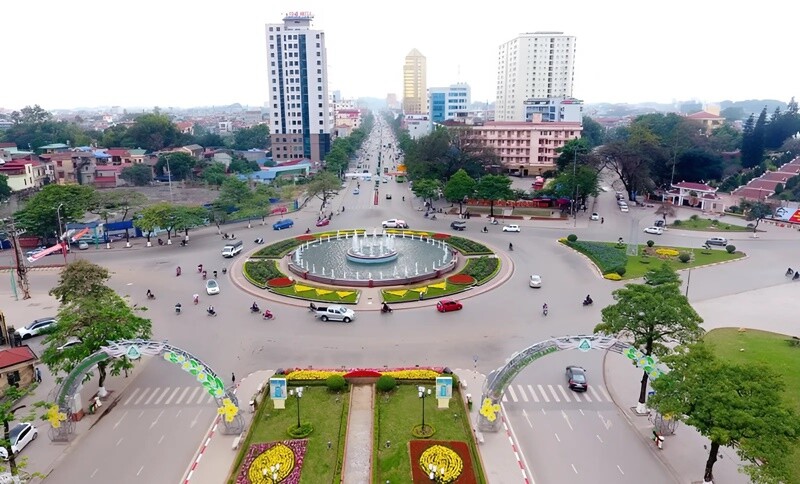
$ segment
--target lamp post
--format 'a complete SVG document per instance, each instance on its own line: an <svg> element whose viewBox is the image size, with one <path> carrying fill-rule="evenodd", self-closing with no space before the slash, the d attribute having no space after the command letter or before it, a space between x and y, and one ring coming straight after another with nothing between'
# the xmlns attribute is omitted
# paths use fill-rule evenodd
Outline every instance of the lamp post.
<svg viewBox="0 0 800 484"><path fill-rule="evenodd" d="M63 235L60 211L64 204L60 203L57 207L57 222L58 226L56 235L59 242L58 242L62 247L62 251L65 261L65 265L67 261L67 254L65 245L62 239Z"/></svg>
<svg viewBox="0 0 800 484"><path fill-rule="evenodd" d="M298 387L295 389L289 391L290 396L295 396L297 400L297 426L298 430L301 426L300 415L300 402L302 395L303 391L303 387Z"/></svg>
<svg viewBox="0 0 800 484"><path fill-rule="evenodd" d="M424 434L425 428L425 408L424 404L426 397L431 396L431 389L427 389L422 386L418 386L418 395L421 401L422 407L422 421L421 430Z"/></svg>

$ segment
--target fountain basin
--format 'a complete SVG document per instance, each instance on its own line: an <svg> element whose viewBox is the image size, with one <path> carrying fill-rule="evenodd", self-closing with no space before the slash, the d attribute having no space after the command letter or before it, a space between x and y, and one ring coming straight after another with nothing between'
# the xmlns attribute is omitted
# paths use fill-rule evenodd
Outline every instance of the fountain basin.
<svg viewBox="0 0 800 484"><path fill-rule="evenodd" d="M399 255L397 251L394 251L378 255L372 255L354 252L352 249L347 249L346 256L348 261L360 264L381 264L393 261L397 259Z"/></svg>

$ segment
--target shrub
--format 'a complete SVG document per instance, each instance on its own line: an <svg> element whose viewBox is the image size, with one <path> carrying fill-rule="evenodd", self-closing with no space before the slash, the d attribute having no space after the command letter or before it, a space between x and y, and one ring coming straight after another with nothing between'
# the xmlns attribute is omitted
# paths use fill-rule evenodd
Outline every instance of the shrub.
<svg viewBox="0 0 800 484"><path fill-rule="evenodd" d="M652 248L654 245L655 244L653 240L648 240L646 243L647 247Z"/></svg>
<svg viewBox="0 0 800 484"><path fill-rule="evenodd" d="M577 235L573 234L569 234L567 237L567 240L570 242L574 242L578 240L578 239Z"/></svg>
<svg viewBox="0 0 800 484"><path fill-rule="evenodd" d="M621 266L616 268L615 268L614 272L623 277L626 272L626 268L625 266Z"/></svg>
<svg viewBox="0 0 800 484"><path fill-rule="evenodd" d="M456 285L470 285L476 283L476 279L468 274L456 274L447 278L447 282Z"/></svg>
<svg viewBox="0 0 800 484"><path fill-rule="evenodd" d="M243 270L245 274L249 279L258 284L263 284L272 279L286 277L278 268L274 260L249 260L245 262Z"/></svg>
<svg viewBox="0 0 800 484"><path fill-rule="evenodd" d="M619 274L615 273L609 273L604 275L604 278L608 280L617 281L621 280L622 278Z"/></svg>
<svg viewBox="0 0 800 484"><path fill-rule="evenodd" d="M254 258L280 258L282 257L291 250L303 243L304 242L295 238L290 239L286 239L267 246L261 249L251 256Z"/></svg>
<svg viewBox="0 0 800 484"><path fill-rule="evenodd" d="M437 240L443 240L450 239L452 235L448 234L440 233L436 233L431 237Z"/></svg>
<svg viewBox="0 0 800 484"><path fill-rule="evenodd" d="M617 267L624 267L627 263L627 257L625 252L614 246L611 246L605 243L584 241L567 242L567 244L571 247L589 257L598 267L602 273L614 272Z"/></svg>
<svg viewBox="0 0 800 484"><path fill-rule="evenodd" d="M679 261L683 263L687 263L691 260L691 256L692 255L687 252L681 252L678 256Z"/></svg>
<svg viewBox="0 0 800 484"><path fill-rule="evenodd" d="M294 424L290 426L287 430L287 434L291 437L297 439L301 439L306 437L313 432L313 425L310 423L301 423L301 425L299 428Z"/></svg>
<svg viewBox="0 0 800 484"><path fill-rule="evenodd" d="M673 225L677 227L678 226L682 225L682 221L680 220L675 220L673 223Z"/></svg>
<svg viewBox="0 0 800 484"><path fill-rule="evenodd" d="M499 259L492 257L483 256L478 258L469 259L466 265L460 273L468 275L474 278L480 284L482 283L495 273L499 266Z"/></svg>
<svg viewBox="0 0 800 484"><path fill-rule="evenodd" d="M333 392L337 392L341 391L345 389L347 385L345 378L341 375L335 374L330 376L326 380L326 385L328 389Z"/></svg>
<svg viewBox="0 0 800 484"><path fill-rule="evenodd" d="M711 223L712 226L717 226L719 225L719 221L715 219L716 220L712 220Z"/></svg>
<svg viewBox="0 0 800 484"><path fill-rule="evenodd" d="M392 391L397 385L396 380L393 376L383 375L377 379L376 387L379 391L386 392Z"/></svg>
<svg viewBox="0 0 800 484"><path fill-rule="evenodd" d="M446 239L447 243L464 254L465 255L488 255L493 253L489 248L482 244L466 238L456 236L452 236Z"/></svg>
<svg viewBox="0 0 800 484"><path fill-rule="evenodd" d="M666 257L674 257L679 255L679 252L677 250L669 248L659 248L661 249L656 249L656 254Z"/></svg>
<svg viewBox="0 0 800 484"><path fill-rule="evenodd" d="M695 221L699 220L699 216L696 214L694 214L690 216L690 220Z"/></svg>
<svg viewBox="0 0 800 484"><path fill-rule="evenodd" d="M426 423L424 429L421 424L416 425L413 427L411 432L413 436L419 439L426 439L432 437L436 432L435 428L431 425Z"/></svg>
<svg viewBox="0 0 800 484"><path fill-rule="evenodd" d="M736 250L736 247L733 245L727 245L725 249L729 254L733 254Z"/></svg>

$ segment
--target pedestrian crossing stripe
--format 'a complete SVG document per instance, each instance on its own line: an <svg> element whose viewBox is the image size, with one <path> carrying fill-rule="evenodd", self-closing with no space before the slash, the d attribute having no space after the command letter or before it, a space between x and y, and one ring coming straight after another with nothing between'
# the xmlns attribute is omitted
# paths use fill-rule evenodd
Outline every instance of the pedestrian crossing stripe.
<svg viewBox="0 0 800 484"><path fill-rule="evenodd" d="M129 394L125 398L122 402L122 406L135 405L158 405L162 406L171 405L194 405L209 404L214 402L214 397L206 392L201 386L192 386L190 387L158 387L154 388L150 387L140 387L136 388Z"/></svg>
<svg viewBox="0 0 800 484"><path fill-rule="evenodd" d="M539 384L535 387L532 385L509 385L506 389L502 397L502 401L506 403L511 402L529 402L532 400L536 403L564 402L571 403L573 398L575 402L582 403L594 403L611 402L612 400L607 391L601 386L598 391L592 386L588 387L587 391L579 393L568 389L561 385L544 385Z"/></svg>

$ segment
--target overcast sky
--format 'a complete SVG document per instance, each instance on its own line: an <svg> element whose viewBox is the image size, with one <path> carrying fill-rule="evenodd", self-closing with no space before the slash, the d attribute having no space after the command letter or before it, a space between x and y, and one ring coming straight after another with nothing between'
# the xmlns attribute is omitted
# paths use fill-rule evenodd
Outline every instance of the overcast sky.
<svg viewBox="0 0 800 484"><path fill-rule="evenodd" d="M697 100L705 102L766 98L788 101L799 86L795 36L787 22L796 22L800 8L797 2L760 1L676 0L667 3L620 0L527 1L523 0L460 1L412 0L395 1L307 0L294 3L263 0L1 0L3 64L0 80L0 108L13 109L37 103L48 109L101 106L184 107L238 103L262 106L267 93L265 24L280 22L287 11L312 11L315 27L326 31L330 90L340 90L345 98L365 96L384 98L389 91L401 96L403 57L414 47L427 57L429 87L467 81L472 88L473 100L495 101L498 46L522 32L561 31L577 37L576 71L573 95L589 103Z"/></svg>

